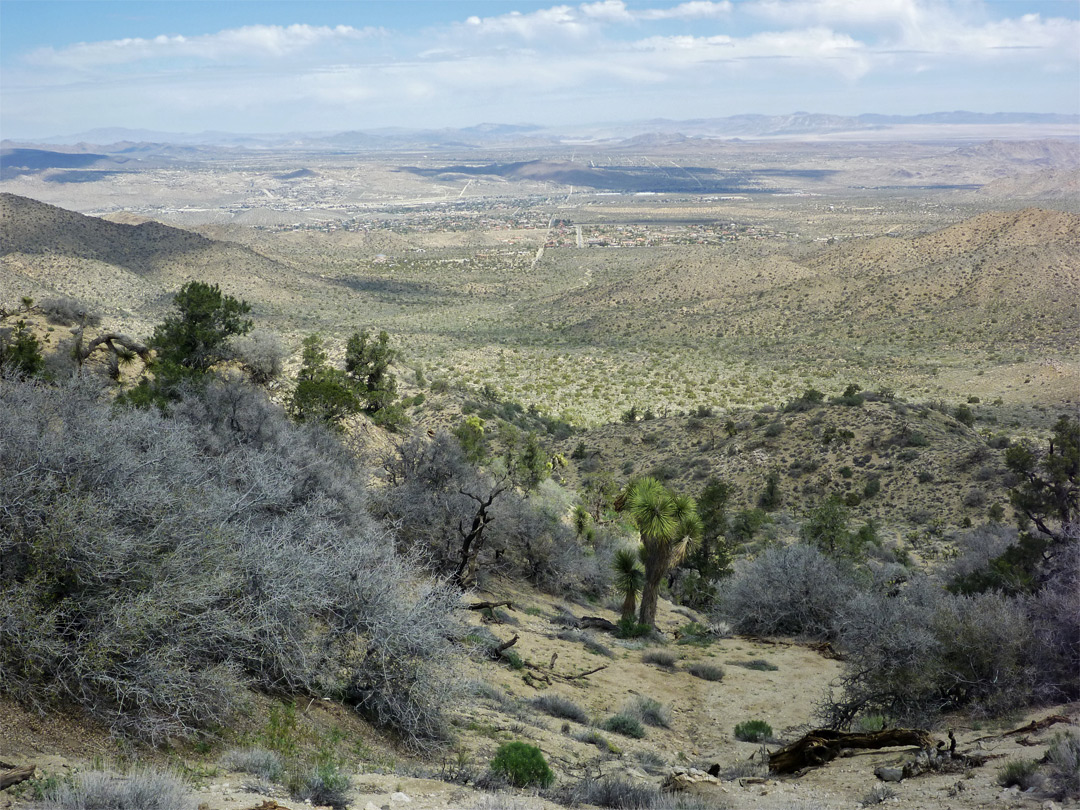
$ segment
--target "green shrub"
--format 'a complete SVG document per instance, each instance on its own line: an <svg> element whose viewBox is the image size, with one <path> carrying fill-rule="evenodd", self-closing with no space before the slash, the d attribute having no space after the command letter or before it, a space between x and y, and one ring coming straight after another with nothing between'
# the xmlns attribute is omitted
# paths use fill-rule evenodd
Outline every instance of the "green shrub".
<svg viewBox="0 0 1080 810"><path fill-rule="evenodd" d="M523 660L519 654L513 650L503 650L500 654L502 660L508 665L510 669L517 670L523 669L525 665Z"/></svg>
<svg viewBox="0 0 1080 810"><path fill-rule="evenodd" d="M690 622L679 629L677 644L682 645L705 646L709 646L716 640L707 628L697 622Z"/></svg>
<svg viewBox="0 0 1080 810"><path fill-rule="evenodd" d="M602 728L607 731L636 739L644 738L646 733L642 724L637 718L628 715L624 713L620 713L610 717L602 723Z"/></svg>
<svg viewBox="0 0 1080 810"><path fill-rule="evenodd" d="M633 638L638 638L646 636L650 633L652 628L647 625L638 623L633 617L623 617L618 623L618 629L615 636L622 639Z"/></svg>
<svg viewBox="0 0 1080 810"><path fill-rule="evenodd" d="M863 498L870 498L876 495L880 492L881 486L880 478L875 476L867 480L864 486L863 493Z"/></svg>
<svg viewBox="0 0 1080 810"><path fill-rule="evenodd" d="M1005 765L998 769L997 776L997 783L1003 787L1017 786L1022 790L1040 786L1042 782L1041 776L1038 772L1039 762L1031 759L1018 759L1008 761Z"/></svg>
<svg viewBox="0 0 1080 810"><path fill-rule="evenodd" d="M735 726L734 735L737 740L756 743L768 741L773 737L773 730L767 722L760 720L750 720L739 723Z"/></svg>
<svg viewBox="0 0 1080 810"><path fill-rule="evenodd" d="M539 748L519 741L505 743L499 747L489 766L494 773L504 777L517 788L535 785L548 788L556 779Z"/></svg>
<svg viewBox="0 0 1080 810"><path fill-rule="evenodd" d="M319 806L330 806L336 809L345 807L350 786L350 777L342 772L335 761L321 762L293 780L290 789L293 798Z"/></svg>

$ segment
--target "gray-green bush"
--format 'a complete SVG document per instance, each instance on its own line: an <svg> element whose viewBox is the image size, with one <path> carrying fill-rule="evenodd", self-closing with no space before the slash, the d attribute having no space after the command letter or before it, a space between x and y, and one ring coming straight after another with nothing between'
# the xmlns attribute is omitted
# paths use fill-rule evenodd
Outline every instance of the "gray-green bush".
<svg viewBox="0 0 1080 810"><path fill-rule="evenodd" d="M71 779L60 782L52 789L47 790L44 803L45 810L190 810L194 805L187 788L177 777L163 771L144 769L121 775L105 771L94 770L77 773Z"/></svg>
<svg viewBox="0 0 1080 810"><path fill-rule="evenodd" d="M260 392L245 386L212 382L201 397L187 396L167 419L152 411L112 409L86 384L54 388L0 380L0 610L0 692L36 706L74 700L116 730L156 741L220 725L244 703L245 687L340 698L379 723L397 729L408 743L421 746L442 733L441 707L450 695L457 632L456 591L423 577L411 559L394 553L392 534L366 513L366 483L350 454L325 431L295 427Z"/></svg>
<svg viewBox="0 0 1080 810"><path fill-rule="evenodd" d="M771 547L757 558L739 565L720 593L717 613L739 633L755 635L783 635L829 638L834 634L833 621L836 611L856 594L855 580L848 566L829 557L817 549L805 544Z"/></svg>

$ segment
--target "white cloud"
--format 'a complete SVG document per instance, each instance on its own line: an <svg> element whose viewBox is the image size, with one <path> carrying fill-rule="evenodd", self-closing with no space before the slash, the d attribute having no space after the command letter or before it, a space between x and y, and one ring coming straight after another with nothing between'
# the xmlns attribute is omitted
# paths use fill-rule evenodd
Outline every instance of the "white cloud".
<svg viewBox="0 0 1080 810"><path fill-rule="evenodd" d="M631 24L662 20L695 20L730 16L733 6L730 0L715 2L708 0L695 0L667 8L630 9L623 0L598 0L577 6L559 5L529 13L513 12L491 17L471 16L464 25L472 31L486 35L513 35L528 39L557 35L580 37L598 32L606 24Z"/></svg>
<svg viewBox="0 0 1080 810"><path fill-rule="evenodd" d="M44 48L32 52L25 58L33 65L83 69L161 59L194 59L210 61L230 61L238 58L273 59L308 52L318 46L359 41L381 33L380 29L368 28L359 29L343 25L334 27L298 24L287 26L255 25L191 37L161 35L151 38L129 38L77 44L60 49Z"/></svg>

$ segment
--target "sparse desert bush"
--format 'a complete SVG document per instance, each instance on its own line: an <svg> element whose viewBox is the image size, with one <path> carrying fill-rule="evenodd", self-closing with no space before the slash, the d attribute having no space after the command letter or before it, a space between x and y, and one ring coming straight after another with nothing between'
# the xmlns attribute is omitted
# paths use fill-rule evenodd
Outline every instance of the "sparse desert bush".
<svg viewBox="0 0 1080 810"><path fill-rule="evenodd" d="M735 726L734 735L737 740L756 743L769 741L773 736L773 728L765 721L756 719L741 722Z"/></svg>
<svg viewBox="0 0 1080 810"><path fill-rule="evenodd" d="M721 810L731 805L720 797L706 797L692 795L663 793L655 786L636 783L620 777L610 776L601 779L584 779L557 794L560 802L569 806L590 805L617 810Z"/></svg>
<svg viewBox="0 0 1080 810"><path fill-rule="evenodd" d="M623 713L619 713L607 718L600 726L607 731L636 739L644 738L646 733L640 721L636 718Z"/></svg>
<svg viewBox="0 0 1080 810"><path fill-rule="evenodd" d="M101 320L100 316L87 305L75 298L68 296L60 296L43 299L40 304L41 309L47 316L51 323L67 325L79 324L86 326L97 326Z"/></svg>
<svg viewBox="0 0 1080 810"><path fill-rule="evenodd" d="M856 593L854 578L848 567L805 544L771 547L756 559L739 565L722 590L718 602L718 615L730 622L737 632L754 635L786 635L829 638L834 634L833 619L837 612Z"/></svg>
<svg viewBox="0 0 1080 810"><path fill-rule="evenodd" d="M1045 757L1051 787L1059 798L1066 799L1080 798L1080 733L1070 730L1056 734L1052 740Z"/></svg>
<svg viewBox="0 0 1080 810"><path fill-rule="evenodd" d="M75 774L71 779L60 782L46 793L44 805L47 810L189 810L192 805L188 790L180 780L168 772L144 769L121 775L99 770L93 770Z"/></svg>
<svg viewBox="0 0 1080 810"><path fill-rule="evenodd" d="M351 784L349 776L341 771L336 762L321 762L295 777L290 786L290 792L293 798L318 806L329 806L339 810L343 810L347 802L347 794Z"/></svg>
<svg viewBox="0 0 1080 810"><path fill-rule="evenodd" d="M1022 790L1041 786L1044 780L1039 771L1039 761L1031 759L1015 759L1007 762L997 770L997 783L1004 787L1018 786Z"/></svg>
<svg viewBox="0 0 1080 810"><path fill-rule="evenodd" d="M650 650L643 653L641 659L643 663L656 665L666 669L671 669L675 667L679 658L674 654L665 650Z"/></svg>
<svg viewBox="0 0 1080 810"><path fill-rule="evenodd" d="M860 802L862 806L867 807L879 805L894 798L898 795L895 789L889 785L882 783L873 786L867 793Z"/></svg>
<svg viewBox="0 0 1080 810"><path fill-rule="evenodd" d="M253 380L259 384L266 384L281 374L285 351L280 339L276 333L266 329L254 329L250 333L233 338L230 345L233 357L238 360L251 375Z"/></svg>
<svg viewBox="0 0 1080 810"><path fill-rule="evenodd" d="M621 714L633 717L650 726L665 728L670 728L671 716L670 709L654 699L643 696L638 696L622 707Z"/></svg>
<svg viewBox="0 0 1080 810"><path fill-rule="evenodd" d="M569 699L556 695L542 695L533 699L532 705L539 710L556 718L565 719L584 724L588 722L588 716L585 710Z"/></svg>
<svg viewBox="0 0 1080 810"><path fill-rule="evenodd" d="M621 750L593 728L582 732L576 735L575 739L579 742L593 745L601 751L605 753L620 754Z"/></svg>
<svg viewBox="0 0 1080 810"><path fill-rule="evenodd" d="M228 769L253 775L270 782L280 781L285 771L283 762L278 753L261 748L234 749L226 752L221 759L221 765Z"/></svg>
<svg viewBox="0 0 1080 810"><path fill-rule="evenodd" d="M763 659L755 659L750 661L730 662L734 665L753 670L764 671L778 671L779 667Z"/></svg>
<svg viewBox="0 0 1080 810"><path fill-rule="evenodd" d="M542 753L538 747L522 742L508 742L499 747L489 766L492 772L505 778L516 787L524 787L534 785L547 788L553 783L555 778Z"/></svg>
<svg viewBox="0 0 1080 810"><path fill-rule="evenodd" d="M687 667L687 671L692 675L707 681L719 681L723 679L724 672L721 666L698 662L695 662Z"/></svg>

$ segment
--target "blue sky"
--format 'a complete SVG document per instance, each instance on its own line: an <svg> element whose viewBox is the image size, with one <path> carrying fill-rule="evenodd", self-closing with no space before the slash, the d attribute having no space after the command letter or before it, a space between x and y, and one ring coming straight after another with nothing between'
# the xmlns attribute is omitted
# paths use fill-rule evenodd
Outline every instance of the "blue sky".
<svg viewBox="0 0 1080 810"><path fill-rule="evenodd" d="M467 126L483 122L563 125L660 117L680 119L803 110L839 114L870 112L905 114L950 110L1080 113L1080 3L1074 0L603 0L582 3L504 2L500 0L426 0L309 2L169 0L0 0L0 128L4 137L33 138L114 126L184 132L215 130L242 132L334 131L392 126L421 127Z"/></svg>

